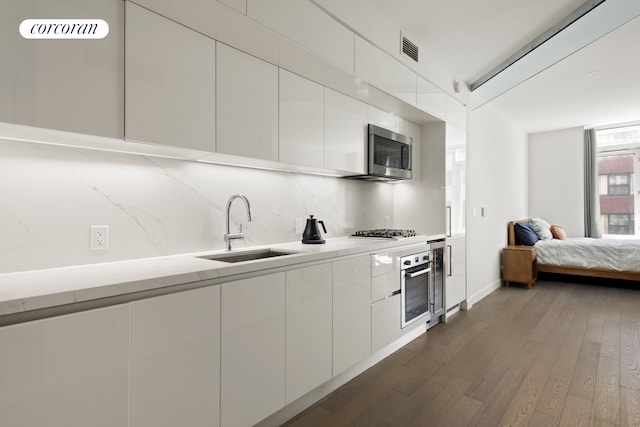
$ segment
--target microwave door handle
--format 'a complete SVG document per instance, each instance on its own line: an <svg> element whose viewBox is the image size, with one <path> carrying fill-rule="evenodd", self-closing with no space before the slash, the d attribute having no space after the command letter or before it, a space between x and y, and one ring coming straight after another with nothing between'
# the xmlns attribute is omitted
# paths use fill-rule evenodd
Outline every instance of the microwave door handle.
<svg viewBox="0 0 640 427"><path fill-rule="evenodd" d="M408 168L408 160L407 156L408 150L408 146L402 143L400 155L401 154L400 164L400 168L404 169Z"/></svg>
<svg viewBox="0 0 640 427"><path fill-rule="evenodd" d="M421 270L417 272L409 274L408 275L409 278L413 278L429 273L431 270L431 268L426 268L428 269Z"/></svg>

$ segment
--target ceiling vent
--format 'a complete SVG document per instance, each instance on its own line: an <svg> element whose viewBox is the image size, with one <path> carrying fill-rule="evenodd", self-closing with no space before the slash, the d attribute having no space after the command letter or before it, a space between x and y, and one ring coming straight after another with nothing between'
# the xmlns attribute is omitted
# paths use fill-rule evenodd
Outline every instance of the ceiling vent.
<svg viewBox="0 0 640 427"><path fill-rule="evenodd" d="M416 62L418 62L419 56L419 48L417 44L413 42L403 33L401 35L401 54L410 58Z"/></svg>

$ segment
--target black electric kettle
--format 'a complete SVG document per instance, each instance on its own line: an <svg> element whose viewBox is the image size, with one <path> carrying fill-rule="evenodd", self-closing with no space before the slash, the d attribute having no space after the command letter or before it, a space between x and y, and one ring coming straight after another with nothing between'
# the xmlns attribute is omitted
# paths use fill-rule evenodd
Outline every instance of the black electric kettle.
<svg viewBox="0 0 640 427"><path fill-rule="evenodd" d="M313 218L313 215L310 215L306 222L306 226L303 234L302 243L309 244L324 244L325 240L323 239L318 226L318 223L322 225L322 228L326 234L327 231L323 221Z"/></svg>

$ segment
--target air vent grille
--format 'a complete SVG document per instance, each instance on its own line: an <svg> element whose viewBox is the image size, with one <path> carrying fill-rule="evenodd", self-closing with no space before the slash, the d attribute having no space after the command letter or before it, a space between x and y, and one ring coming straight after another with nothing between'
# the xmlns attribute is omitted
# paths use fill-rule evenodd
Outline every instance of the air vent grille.
<svg viewBox="0 0 640 427"><path fill-rule="evenodd" d="M418 63L419 53L419 47L404 35L402 35L402 45L401 50L403 54L409 57Z"/></svg>

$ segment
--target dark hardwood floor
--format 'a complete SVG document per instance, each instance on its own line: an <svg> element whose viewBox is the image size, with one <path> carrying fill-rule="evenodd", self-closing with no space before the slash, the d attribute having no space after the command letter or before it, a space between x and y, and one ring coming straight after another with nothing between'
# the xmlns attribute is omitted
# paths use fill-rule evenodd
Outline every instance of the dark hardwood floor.
<svg viewBox="0 0 640 427"><path fill-rule="evenodd" d="M470 311L458 313L445 324L438 325L345 385L317 404L290 421L289 426L496 426L508 425L539 426L640 426L640 283L601 282L563 281L551 277L538 281L530 291L524 287L501 288L478 303Z"/></svg>

